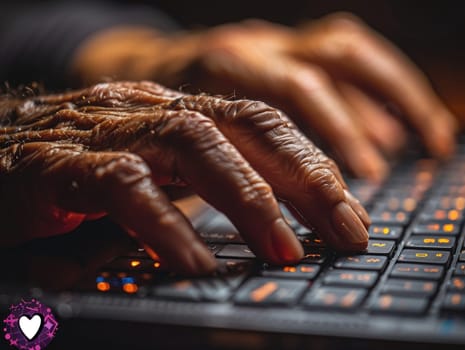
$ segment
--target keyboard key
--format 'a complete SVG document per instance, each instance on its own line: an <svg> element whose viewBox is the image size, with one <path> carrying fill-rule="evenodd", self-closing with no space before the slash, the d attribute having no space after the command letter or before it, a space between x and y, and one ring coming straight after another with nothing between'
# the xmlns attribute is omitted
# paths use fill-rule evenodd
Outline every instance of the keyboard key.
<svg viewBox="0 0 465 350"><path fill-rule="evenodd" d="M461 313L465 312L465 294L459 293L447 293L445 296L443 303L442 308L447 311L457 312L461 312Z"/></svg>
<svg viewBox="0 0 465 350"><path fill-rule="evenodd" d="M419 298L413 298L402 296L395 295L391 294L382 294L375 299L370 306L370 308L373 312L392 313L397 313L417 315L423 314L426 310L429 303L427 299Z"/></svg>
<svg viewBox="0 0 465 350"><path fill-rule="evenodd" d="M207 242L210 243L224 244L231 243L243 244L244 242L241 236L236 232L227 233L213 232L199 232L200 237Z"/></svg>
<svg viewBox="0 0 465 350"><path fill-rule="evenodd" d="M434 222L423 223L415 225L412 230L412 234L427 235L435 234L446 235L450 235L454 236L459 234L460 227L457 223L444 223L433 221Z"/></svg>
<svg viewBox="0 0 465 350"><path fill-rule="evenodd" d="M450 253L446 251L423 250L409 249L404 249L398 259L399 262L425 263L432 264L448 264L450 257Z"/></svg>
<svg viewBox="0 0 465 350"><path fill-rule="evenodd" d="M300 235L297 237L302 244L304 248L323 248L326 246L324 242L319 238L319 236L314 233L309 233L311 232L305 231L308 233L305 235Z"/></svg>
<svg viewBox="0 0 465 350"><path fill-rule="evenodd" d="M400 226L393 226L375 225L371 225L369 229L369 235L370 239L382 239L393 240L398 241L403 234L403 232L404 228Z"/></svg>
<svg viewBox="0 0 465 350"><path fill-rule="evenodd" d="M338 269L329 271L324 277L323 283L328 285L351 286L369 288L373 286L378 278L378 273L373 271L365 271L347 270Z"/></svg>
<svg viewBox="0 0 465 350"><path fill-rule="evenodd" d="M319 249L304 249L304 256L301 262L304 263L324 264L327 260L328 259L328 255L327 251Z"/></svg>
<svg viewBox="0 0 465 350"><path fill-rule="evenodd" d="M331 287L321 287L309 292L304 298L302 302L303 305L308 307L322 309L338 309L348 311L355 310L362 302L367 295L367 291L363 289Z"/></svg>
<svg viewBox="0 0 465 350"><path fill-rule="evenodd" d="M234 301L239 304L262 305L291 305L296 303L309 285L306 281L278 279L260 278L256 277L249 280L243 285L235 295Z"/></svg>
<svg viewBox="0 0 465 350"><path fill-rule="evenodd" d="M386 255L390 256L394 252L395 244L394 242L385 240L372 240L370 239L368 243L366 254L373 254Z"/></svg>
<svg viewBox="0 0 465 350"><path fill-rule="evenodd" d="M430 220L438 221L455 222L457 223L463 220L463 217L461 212L455 209L448 210L440 209L432 209L430 210L425 210L420 213L420 221L432 221Z"/></svg>
<svg viewBox="0 0 465 350"><path fill-rule="evenodd" d="M420 281L401 279L394 279L392 278L387 280L382 289L383 292L388 294L405 295L414 295L430 297L436 293L437 287L437 283L433 281Z"/></svg>
<svg viewBox="0 0 465 350"><path fill-rule="evenodd" d="M224 246L224 245L216 243L209 243L208 242L207 247L212 254L214 255L220 251Z"/></svg>
<svg viewBox="0 0 465 350"><path fill-rule="evenodd" d="M255 258L255 254L249 249L247 245L237 244L226 244L216 255L217 257L224 258L241 258L239 259L247 258L251 258L249 259Z"/></svg>
<svg viewBox="0 0 465 350"><path fill-rule="evenodd" d="M448 288L449 290L453 292L462 292L462 294L465 290L465 277L454 277L449 281Z"/></svg>
<svg viewBox="0 0 465 350"><path fill-rule="evenodd" d="M459 261L465 261L465 250L462 250L459 256Z"/></svg>
<svg viewBox="0 0 465 350"><path fill-rule="evenodd" d="M248 272L250 272L255 269L256 263L254 260L248 259L233 259L235 258L224 259L218 258L217 261L218 265L217 270L222 274Z"/></svg>
<svg viewBox="0 0 465 350"><path fill-rule="evenodd" d="M442 249L446 249L450 250L450 249L454 248L456 240L455 237L434 236L430 235L426 236L420 235L412 235L408 240L405 247L412 248L425 248Z"/></svg>
<svg viewBox="0 0 465 350"><path fill-rule="evenodd" d="M391 224L404 226L409 222L411 217L411 213L401 210L397 211L383 210L378 211L373 211L370 215L373 224L383 224L387 225Z"/></svg>
<svg viewBox="0 0 465 350"><path fill-rule="evenodd" d="M157 271L162 270L160 262L145 258L132 258L120 257L115 259L109 263L103 266L102 269L109 270L116 270L124 272L131 272L135 271L144 272L153 272Z"/></svg>
<svg viewBox="0 0 465 350"><path fill-rule="evenodd" d="M387 259L385 256L369 255L356 255L350 256L339 257L333 265L338 268L351 269L376 270L380 271L384 269L387 263Z"/></svg>
<svg viewBox="0 0 465 350"><path fill-rule="evenodd" d="M278 267L267 267L261 272L262 276L269 277L283 278L304 279L311 280L315 279L318 274L320 270L320 265L300 264L293 265Z"/></svg>
<svg viewBox="0 0 465 350"><path fill-rule="evenodd" d="M394 277L409 278L420 279L435 280L439 280L442 276L444 272L444 267L437 265L411 264L401 263L397 263L394 267L390 275Z"/></svg>
<svg viewBox="0 0 465 350"><path fill-rule="evenodd" d="M459 262L455 267L454 274L457 275L465 275L465 263L461 262Z"/></svg>
<svg viewBox="0 0 465 350"><path fill-rule="evenodd" d="M195 283L200 293L202 300L209 301L217 301L215 302L225 301L231 298L233 293L239 286L247 277L247 273L243 273L239 274L217 277L196 279Z"/></svg>
<svg viewBox="0 0 465 350"><path fill-rule="evenodd" d="M167 283L156 286L152 289L152 293L155 297L171 299L176 299L190 301L199 301L201 298L200 290L197 287L192 280L187 279L174 282Z"/></svg>

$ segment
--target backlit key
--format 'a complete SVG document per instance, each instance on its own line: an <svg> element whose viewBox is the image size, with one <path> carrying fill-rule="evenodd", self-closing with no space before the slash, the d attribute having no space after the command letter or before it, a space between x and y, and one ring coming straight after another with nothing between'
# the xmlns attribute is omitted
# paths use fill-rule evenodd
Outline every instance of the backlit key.
<svg viewBox="0 0 465 350"><path fill-rule="evenodd" d="M390 278L392 279L387 280L383 287L382 291L389 294L406 295L412 295L425 296L429 297L435 294L437 289L437 282L431 281L405 280L407 279L394 279Z"/></svg>
<svg viewBox="0 0 465 350"><path fill-rule="evenodd" d="M445 249L449 250L454 248L456 240L455 237L434 236L412 235L408 240L405 247L412 248L426 248L441 249Z"/></svg>
<svg viewBox="0 0 465 350"><path fill-rule="evenodd" d="M413 298L401 296L390 294L384 294L377 297L370 306L370 309L375 312L390 313L415 314L416 315L422 314L425 312L428 305L428 300L423 298Z"/></svg>
<svg viewBox="0 0 465 350"><path fill-rule="evenodd" d="M309 285L306 281L278 279L260 278L252 278L243 285L235 295L234 301L239 304L262 305L290 305L296 303Z"/></svg>
<svg viewBox="0 0 465 350"><path fill-rule="evenodd" d="M327 251L320 249L305 249L304 247L304 256L302 260L301 261L302 263L323 264L327 261L328 257L328 255Z"/></svg>
<svg viewBox="0 0 465 350"><path fill-rule="evenodd" d="M375 225L371 225L369 229L369 235L370 239L381 239L392 240L396 241L399 240L403 233L404 228L400 226L391 226Z"/></svg>
<svg viewBox="0 0 465 350"><path fill-rule="evenodd" d="M263 270L261 274L266 277L288 278L299 279L304 279L311 280L315 278L320 270L320 265L300 264L295 265L291 265L278 267L268 267Z"/></svg>
<svg viewBox="0 0 465 350"><path fill-rule="evenodd" d="M411 264L401 263L397 263L391 273L391 276L395 277L408 278L420 279L437 280L441 278L444 272L444 268L439 265Z"/></svg>
<svg viewBox="0 0 465 350"><path fill-rule="evenodd" d="M461 313L465 311L465 294L459 293L447 293L444 299L443 306L441 307L447 311L457 312L461 312Z"/></svg>
<svg viewBox="0 0 465 350"><path fill-rule="evenodd" d="M369 239L368 245L366 253L369 254L373 254L386 255L390 256L393 252L394 250L395 244L393 241L381 240L373 240Z"/></svg>
<svg viewBox="0 0 465 350"><path fill-rule="evenodd" d="M423 263L434 264L448 264L450 257L450 253L446 251L428 250L404 249L399 257L398 261L401 262Z"/></svg>
<svg viewBox="0 0 465 350"><path fill-rule="evenodd" d="M224 258L241 258L239 259L248 258L255 258L255 256L253 252L249 249L247 245L235 244L226 244L216 255L217 257Z"/></svg>
<svg viewBox="0 0 465 350"><path fill-rule="evenodd" d="M459 264L458 262L455 268L454 273L456 275L465 275L465 263L461 262Z"/></svg>
<svg viewBox="0 0 465 350"><path fill-rule="evenodd" d="M373 255L356 255L350 256L339 257L333 265L338 268L351 269L374 270L383 270L387 263L387 259L385 256Z"/></svg>
<svg viewBox="0 0 465 350"><path fill-rule="evenodd" d="M362 303L367 293L365 289L332 287L322 287L310 292L304 297L302 304L307 307L323 309L337 309L349 311L354 310Z"/></svg>
<svg viewBox="0 0 465 350"><path fill-rule="evenodd" d="M397 211L383 210L378 210L371 213L370 216L372 223L377 224L388 224L406 225L409 221L411 216L410 212L403 211L401 210Z"/></svg>
<svg viewBox="0 0 465 350"><path fill-rule="evenodd" d="M459 225L455 223L450 222L444 223L433 221L431 222L418 224L413 227L412 234L417 235L417 234L422 235L429 235L433 234L446 235L450 235L454 236L458 234L460 229Z"/></svg>
<svg viewBox="0 0 465 350"><path fill-rule="evenodd" d="M347 270L338 269L329 271L324 277L323 283L328 285L349 286L361 287L368 288L372 287L375 283L378 277L378 273L371 271L365 271Z"/></svg>
<svg viewBox="0 0 465 350"><path fill-rule="evenodd" d="M462 294L465 290L465 277L453 277L449 282L448 289L453 292L462 292Z"/></svg>

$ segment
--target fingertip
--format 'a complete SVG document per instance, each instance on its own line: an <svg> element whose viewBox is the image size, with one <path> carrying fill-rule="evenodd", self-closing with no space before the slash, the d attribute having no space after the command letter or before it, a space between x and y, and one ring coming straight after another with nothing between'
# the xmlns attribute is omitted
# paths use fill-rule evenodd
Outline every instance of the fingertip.
<svg viewBox="0 0 465 350"><path fill-rule="evenodd" d="M278 218L271 224L270 235L272 248L274 249L273 255L279 260L275 263L282 264L289 263L293 263L297 262L303 258L304 252L301 243L297 239L293 231L285 222L282 218Z"/></svg>

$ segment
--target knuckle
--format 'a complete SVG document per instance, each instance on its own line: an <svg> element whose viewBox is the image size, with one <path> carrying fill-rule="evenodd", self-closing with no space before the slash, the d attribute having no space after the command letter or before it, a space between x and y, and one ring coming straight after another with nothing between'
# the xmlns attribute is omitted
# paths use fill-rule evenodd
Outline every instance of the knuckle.
<svg viewBox="0 0 465 350"><path fill-rule="evenodd" d="M333 14L326 16L323 20L330 30L339 33L344 33L348 31L359 31L363 29L365 25L362 19L351 13L347 12L338 12Z"/></svg>
<svg viewBox="0 0 465 350"><path fill-rule="evenodd" d="M281 112L261 101L245 100L239 100L228 104L227 108L225 109L223 121L227 123L243 126L248 128L264 130L265 129L273 129L284 124L285 122Z"/></svg>
<svg viewBox="0 0 465 350"><path fill-rule="evenodd" d="M306 174L303 178L304 184L304 188L306 188L308 192L317 196L317 198L323 198L326 202L335 203L344 199L344 195L342 187L336 177L332 170L325 166L320 164L320 165L307 170Z"/></svg>
<svg viewBox="0 0 465 350"><path fill-rule="evenodd" d="M271 186L256 176L254 176L255 178L249 180L247 184L242 186L239 191L239 196L241 205L243 208L254 209L262 209L273 203L275 201L274 199L273 192Z"/></svg>
<svg viewBox="0 0 465 350"><path fill-rule="evenodd" d="M108 161L98 165L95 169L95 175L98 181L107 183L114 186L126 185L130 185L150 179L151 173L149 166L146 163L140 156L133 154L125 154L127 155L122 155L116 158L113 158Z"/></svg>
<svg viewBox="0 0 465 350"><path fill-rule="evenodd" d="M299 69L295 72L290 72L288 75L288 89L285 90L288 94L293 95L296 90L303 90L309 94L313 94L317 92L328 88L332 84L331 79L328 74L325 70L315 65L307 64L304 69Z"/></svg>

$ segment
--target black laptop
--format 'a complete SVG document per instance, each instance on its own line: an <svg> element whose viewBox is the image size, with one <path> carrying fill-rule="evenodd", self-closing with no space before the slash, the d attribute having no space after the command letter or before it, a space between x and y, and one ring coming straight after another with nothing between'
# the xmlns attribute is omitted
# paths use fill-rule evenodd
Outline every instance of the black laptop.
<svg viewBox="0 0 465 350"><path fill-rule="evenodd" d="M340 255L325 246L318 234L299 224L283 206L283 213L304 247L305 257L298 265L272 266L257 260L227 217L201 202L191 216L193 224L219 262L219 271L210 277L189 278L172 274L159 262L151 259L119 228L107 219L86 223L70 234L31 242L17 249L1 251L0 305L2 319L6 319L11 305L33 298L50 307L59 325L49 349L176 349L180 348L195 349L380 349L393 346L404 349L465 348L465 256L463 223L465 214L465 147L460 145L458 154L446 164L412 154L395 166L392 176L382 186L348 178L349 188L369 210L373 223L369 229L370 239L367 251L351 255ZM10 348L2 333L0 348Z"/></svg>

